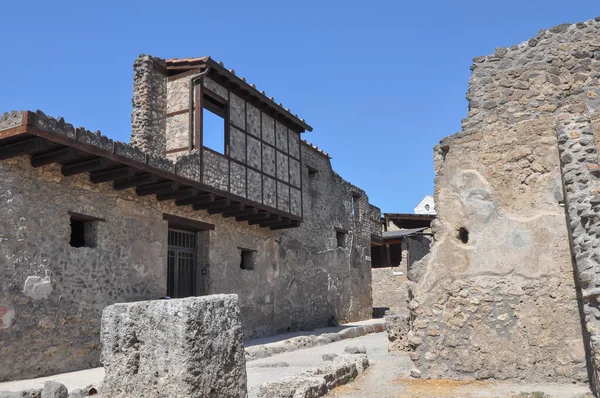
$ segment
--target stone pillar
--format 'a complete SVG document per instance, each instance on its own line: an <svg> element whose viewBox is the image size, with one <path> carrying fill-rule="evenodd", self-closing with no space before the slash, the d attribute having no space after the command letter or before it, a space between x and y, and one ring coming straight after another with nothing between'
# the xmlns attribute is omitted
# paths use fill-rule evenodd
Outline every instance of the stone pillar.
<svg viewBox="0 0 600 398"><path fill-rule="evenodd" d="M134 63L134 83L131 144L147 153L162 156L166 156L166 120L167 86L166 65L165 60L147 55L140 55Z"/></svg>
<svg viewBox="0 0 600 398"><path fill-rule="evenodd" d="M105 308L102 318L101 338L103 347L101 360L105 368L103 395L113 398L138 397L152 398L165 397L226 397L236 398L246 396L246 372L242 330L237 295L212 295L209 296L115 304Z"/></svg>
<svg viewBox="0 0 600 398"><path fill-rule="evenodd" d="M565 202L575 264L575 271L581 294L585 328L587 332L588 360L592 367L592 386L597 392L598 380L598 372L600 368L600 206L600 170L598 166L598 156L594 133L594 126L588 117L580 113L570 113L566 111L558 116L557 135L565 197Z"/></svg>

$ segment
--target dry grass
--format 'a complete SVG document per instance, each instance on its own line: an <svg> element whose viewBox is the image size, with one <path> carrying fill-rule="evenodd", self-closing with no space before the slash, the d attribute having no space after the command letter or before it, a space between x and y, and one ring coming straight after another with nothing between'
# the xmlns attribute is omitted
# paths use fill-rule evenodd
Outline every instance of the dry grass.
<svg viewBox="0 0 600 398"><path fill-rule="evenodd" d="M451 397L463 396L478 389L488 388L497 384L491 381L459 380L437 379L398 379L393 383L405 388L400 397Z"/></svg>

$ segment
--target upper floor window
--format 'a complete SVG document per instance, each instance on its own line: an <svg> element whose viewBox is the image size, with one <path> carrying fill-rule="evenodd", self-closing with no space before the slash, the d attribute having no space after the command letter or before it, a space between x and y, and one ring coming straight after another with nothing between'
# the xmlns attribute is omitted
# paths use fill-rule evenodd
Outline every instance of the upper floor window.
<svg viewBox="0 0 600 398"><path fill-rule="evenodd" d="M226 143L225 124L225 117L227 104L211 96L204 93L202 99L202 145L219 153L225 154Z"/></svg>

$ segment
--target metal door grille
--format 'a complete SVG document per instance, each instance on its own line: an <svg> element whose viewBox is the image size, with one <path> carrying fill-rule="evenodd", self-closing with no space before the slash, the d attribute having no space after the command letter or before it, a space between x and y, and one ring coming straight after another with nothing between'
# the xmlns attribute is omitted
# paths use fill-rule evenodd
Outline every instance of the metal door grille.
<svg viewBox="0 0 600 398"><path fill-rule="evenodd" d="M196 294L196 264L197 242L197 234L193 232L169 229L168 234L168 282L167 293L169 297L178 298L192 296Z"/></svg>

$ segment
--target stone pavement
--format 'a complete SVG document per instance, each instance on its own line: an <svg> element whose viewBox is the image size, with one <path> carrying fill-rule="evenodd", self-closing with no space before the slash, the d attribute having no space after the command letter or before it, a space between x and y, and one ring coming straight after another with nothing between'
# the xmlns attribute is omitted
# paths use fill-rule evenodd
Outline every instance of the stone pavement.
<svg viewBox="0 0 600 398"><path fill-rule="evenodd" d="M407 354L391 354L387 352L387 333L376 333L305 349L277 354L270 357L257 359L247 363L248 391L248 398L256 398L260 385L265 382L295 375L322 362L322 355L332 353L341 354L347 345L366 346L370 365L368 369L353 382L335 389L328 396L334 398L397 398L402 397L413 398L442 398L461 397L470 398L493 397L517 397L522 393L543 392L553 398L593 398L587 385L575 384L523 384L489 381L420 380L409 378L412 362ZM0 390L18 391L26 389L43 387L44 381L55 380L65 385L70 390L101 382L104 375L103 367L30 380L0 383ZM289 338L289 334L280 337L279 341ZM277 341L277 336L272 336L273 341Z"/></svg>
<svg viewBox="0 0 600 398"><path fill-rule="evenodd" d="M69 391L78 388L82 388L87 386L100 384L104 377L104 369L101 367L96 368L44 377L6 382L0 383L0 391L17 391L33 389L42 389L45 381L56 381L65 385ZM333 333L345 333L351 329L382 324L383 319L370 319L368 320L341 325L337 327L330 327L322 328L311 331L301 331L254 339L245 341L243 345L247 348L259 349L259 346L269 346L275 344L283 343L288 340L298 337L307 336L318 336L322 334ZM354 344L347 341L342 343L341 352L346 345ZM317 364L313 359L307 367ZM325 352L329 352L324 346L321 346Z"/></svg>

